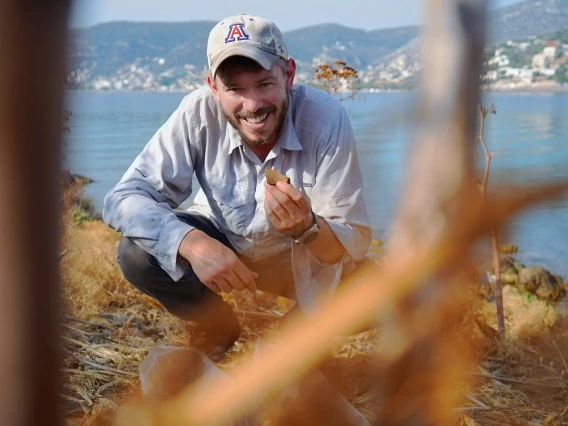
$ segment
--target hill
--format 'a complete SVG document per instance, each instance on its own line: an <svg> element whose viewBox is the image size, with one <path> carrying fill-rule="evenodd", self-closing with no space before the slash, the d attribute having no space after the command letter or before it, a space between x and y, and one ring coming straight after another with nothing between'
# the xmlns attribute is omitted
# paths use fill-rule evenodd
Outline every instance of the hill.
<svg viewBox="0 0 568 426"><path fill-rule="evenodd" d="M165 74L172 78L178 77L189 69L198 74L206 69L206 46L208 33L215 23L203 21L182 23L145 23L115 22L102 24L86 29L73 30L71 35L70 52L73 66L77 79L76 83L87 83L100 76L111 76L131 67L141 68L151 73ZM340 58L359 68L375 64L387 54L417 36L418 27L407 27L366 32L362 30L349 28L335 24L324 24L284 33L290 51L298 63L300 73L305 68L313 69L312 64L328 58Z"/></svg>
<svg viewBox="0 0 568 426"><path fill-rule="evenodd" d="M488 27L490 35L490 39L492 43L497 43L509 40L517 40L529 38L531 36L538 36L564 29L568 27L568 0L527 0L522 2L499 9L493 12L490 16Z"/></svg>
<svg viewBox="0 0 568 426"><path fill-rule="evenodd" d="M70 44L70 61L72 65L70 88L146 90L189 90L202 83L206 70L206 44L209 31L216 23L212 21L196 21L184 23L116 22L100 24L89 28L72 30ZM420 28L415 26L384 29L369 31L345 27L337 24L323 24L283 33L291 53L298 63L298 77L300 81L309 81L312 77L314 65L338 59L342 60L359 70L376 68L395 57L405 56L407 63L414 64L418 59L418 40ZM521 39L568 28L568 0L528 0L491 12L488 24L490 42L494 44L509 40Z"/></svg>

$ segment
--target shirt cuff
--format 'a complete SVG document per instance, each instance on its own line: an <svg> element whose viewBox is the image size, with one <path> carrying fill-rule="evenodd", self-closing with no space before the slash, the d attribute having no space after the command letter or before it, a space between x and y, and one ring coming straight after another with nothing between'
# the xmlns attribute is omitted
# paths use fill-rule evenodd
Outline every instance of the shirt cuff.
<svg viewBox="0 0 568 426"><path fill-rule="evenodd" d="M330 298L334 293L339 283L343 269L343 262L340 261L332 264L323 263L316 258L307 247L300 244L292 243L292 268L295 286L297 302L304 313L309 314L314 314L322 303Z"/></svg>
<svg viewBox="0 0 568 426"><path fill-rule="evenodd" d="M164 270L174 281L178 281L185 273L189 265L187 261L178 256L180 244L185 237L194 227L178 220L174 220L167 223L163 230L161 231L158 246L158 251L157 261Z"/></svg>

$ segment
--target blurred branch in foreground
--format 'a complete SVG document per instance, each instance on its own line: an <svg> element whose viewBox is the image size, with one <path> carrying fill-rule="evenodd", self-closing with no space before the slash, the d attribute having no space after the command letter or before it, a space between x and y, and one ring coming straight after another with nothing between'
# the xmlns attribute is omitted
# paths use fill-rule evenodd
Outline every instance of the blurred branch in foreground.
<svg viewBox="0 0 568 426"><path fill-rule="evenodd" d="M473 242L490 229L495 229L513 214L566 188L553 186L530 192L510 191L502 193L499 204L490 202L484 207L475 187L473 146L486 6L484 1L431 1L426 3L425 52L422 93L417 113L418 129L409 164L402 201L382 269L370 267L351 276L342 286L335 299L323 307L316 317L286 323L277 343L261 352L257 360L245 359L229 376L196 383L173 399L159 404L143 403L122 408L117 421L117 425L225 425L252 412L314 369L327 355L334 337L351 333L369 322L378 320L382 334L376 360L369 373L374 379L378 409L370 423L385 425L416 425L451 424L458 397L462 395L468 362L467 332L462 325L467 289L463 273ZM292 409L285 405L283 412Z"/></svg>
<svg viewBox="0 0 568 426"><path fill-rule="evenodd" d="M61 425L59 405L59 383L57 323L58 206L58 172L63 104L63 92L61 77L65 71L65 37L69 4L68 0L57 0L48 2L9 0L0 3L0 127L0 223L3 227L0 242L0 268L2 272L0 306L0 357L1 379L0 416L3 424L14 426L31 425Z"/></svg>

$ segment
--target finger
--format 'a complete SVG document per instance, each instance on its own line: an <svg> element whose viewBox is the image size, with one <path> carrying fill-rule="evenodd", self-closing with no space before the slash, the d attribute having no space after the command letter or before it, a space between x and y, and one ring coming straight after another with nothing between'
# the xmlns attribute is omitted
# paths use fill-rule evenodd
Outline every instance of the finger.
<svg viewBox="0 0 568 426"><path fill-rule="evenodd" d="M265 206L265 210L266 214L268 220L275 230L279 232L279 233L283 233L286 227L284 218L280 218L270 207Z"/></svg>
<svg viewBox="0 0 568 426"><path fill-rule="evenodd" d="M204 285L214 292L218 294L222 291L221 290L214 282L210 282L208 283L204 283Z"/></svg>
<svg viewBox="0 0 568 426"><path fill-rule="evenodd" d="M232 288L233 289L239 291L243 290L245 288L245 284L237 273L233 271L227 276L225 278L229 284Z"/></svg>
<svg viewBox="0 0 568 426"><path fill-rule="evenodd" d="M236 268L236 273L239 277L243 284L245 288L252 292L256 291L256 285L255 280L258 276L258 274L252 271L243 265L243 268Z"/></svg>
<svg viewBox="0 0 568 426"><path fill-rule="evenodd" d="M270 194L274 200L278 201L279 203L283 204L287 202L292 201L288 195L277 187L278 186L266 184L265 182L265 186L266 192ZM284 185L288 185L286 184L284 183Z"/></svg>
<svg viewBox="0 0 568 426"><path fill-rule="evenodd" d="M229 293L233 290L233 288L230 284L225 278L221 277L221 278L216 279L215 283L222 292Z"/></svg>
<svg viewBox="0 0 568 426"><path fill-rule="evenodd" d="M292 217L305 212L311 209L308 201L302 192L292 187L284 182L280 182L282 185L269 185L267 192L272 196L272 200L281 206L272 203L271 206L281 218L285 215L288 215ZM282 207L285 211L280 210Z"/></svg>
<svg viewBox="0 0 568 426"><path fill-rule="evenodd" d="M309 225L306 225L307 221L312 219L311 213L311 209L307 200L304 204L303 209L286 195L281 193L283 196L287 198L287 203L282 205L272 197L274 191L267 192L265 199L265 203L268 207L264 206L268 217L278 232L290 235L296 234L306 228ZM271 210L275 215L274 219L270 214ZM279 192L277 188L275 192Z"/></svg>
<svg viewBox="0 0 568 426"><path fill-rule="evenodd" d="M291 200L301 208L303 209L307 206L309 206L309 202L303 192L284 182L277 182L276 187L281 193L286 194L289 199Z"/></svg>
<svg viewBox="0 0 568 426"><path fill-rule="evenodd" d="M281 204L274 198L270 192L267 192L265 198L264 203L265 211L271 222L277 222L276 224L282 221L288 214Z"/></svg>
<svg viewBox="0 0 568 426"><path fill-rule="evenodd" d="M268 189L266 194L265 199L271 209L281 221L285 222L296 215L300 213L298 206L290 197L273 186Z"/></svg>

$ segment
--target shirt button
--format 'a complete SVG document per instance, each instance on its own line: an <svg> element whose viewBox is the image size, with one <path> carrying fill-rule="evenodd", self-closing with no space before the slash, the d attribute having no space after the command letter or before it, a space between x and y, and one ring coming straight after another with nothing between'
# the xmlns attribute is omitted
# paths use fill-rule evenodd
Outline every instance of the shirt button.
<svg viewBox="0 0 568 426"><path fill-rule="evenodd" d="M260 214L264 214L264 209L262 207L258 207L256 210L257 213Z"/></svg>

